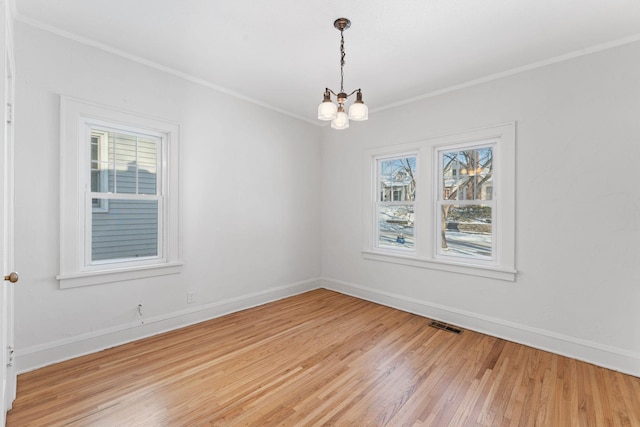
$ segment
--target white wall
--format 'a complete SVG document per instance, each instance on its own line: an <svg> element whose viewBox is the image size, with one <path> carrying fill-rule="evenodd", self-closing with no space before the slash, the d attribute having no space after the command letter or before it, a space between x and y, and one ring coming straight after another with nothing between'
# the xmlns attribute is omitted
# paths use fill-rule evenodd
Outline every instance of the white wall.
<svg viewBox="0 0 640 427"><path fill-rule="evenodd" d="M16 239L15 260L21 278L15 297L17 366L21 371L173 327L316 287L320 276L320 212L317 190L320 186L320 133L317 127L88 46L20 23L16 25L17 84L16 89ZM179 122L181 126L181 174L183 274L141 280L61 290L55 277L59 272L59 94ZM136 318L137 304L143 303L145 325ZM187 305L187 291L196 292L196 303Z"/></svg>
<svg viewBox="0 0 640 427"><path fill-rule="evenodd" d="M322 268L325 286L405 309L628 372L640 376L640 200L638 169L640 148L640 43L634 43L526 72L370 115L369 122L353 124L345 133L325 131L322 149L323 205ZM515 283L366 260L361 256L363 193L362 173L364 150L501 123L517 121L516 164L516 266L519 272Z"/></svg>

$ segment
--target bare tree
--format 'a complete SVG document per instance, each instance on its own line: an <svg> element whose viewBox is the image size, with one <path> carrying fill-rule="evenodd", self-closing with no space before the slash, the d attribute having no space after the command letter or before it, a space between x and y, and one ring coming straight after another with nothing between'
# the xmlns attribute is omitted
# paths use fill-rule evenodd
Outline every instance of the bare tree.
<svg viewBox="0 0 640 427"><path fill-rule="evenodd" d="M405 158L400 160L400 162L405 172L410 178L410 182L408 188L409 196L408 194L409 200L414 201L415 197L416 184L414 172L415 164L415 157L412 165L409 158Z"/></svg>
<svg viewBox="0 0 640 427"><path fill-rule="evenodd" d="M443 186L444 187L438 190L443 192L442 197L447 200L460 200L462 195L465 199L477 199L477 189L482 187L484 183L491 179L492 168L493 164L493 149L475 149L470 150L444 153L443 158L444 163L442 168L443 178L447 176L456 177L448 187L446 181ZM445 250L448 246L446 236L447 221L452 205L448 204L442 204L441 227L441 247ZM468 194L461 194L466 191ZM484 156L481 157L481 151Z"/></svg>

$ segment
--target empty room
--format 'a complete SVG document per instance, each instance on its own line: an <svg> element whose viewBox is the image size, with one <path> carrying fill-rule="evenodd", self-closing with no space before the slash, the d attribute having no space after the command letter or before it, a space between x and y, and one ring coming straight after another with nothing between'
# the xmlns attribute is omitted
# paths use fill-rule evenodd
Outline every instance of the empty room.
<svg viewBox="0 0 640 427"><path fill-rule="evenodd" d="M1 248L5 279L1 299L2 351L1 426L640 426L640 193L637 174L640 160L640 3L636 0L398 0L256 1L184 0L6 0L2 3L3 79Z"/></svg>

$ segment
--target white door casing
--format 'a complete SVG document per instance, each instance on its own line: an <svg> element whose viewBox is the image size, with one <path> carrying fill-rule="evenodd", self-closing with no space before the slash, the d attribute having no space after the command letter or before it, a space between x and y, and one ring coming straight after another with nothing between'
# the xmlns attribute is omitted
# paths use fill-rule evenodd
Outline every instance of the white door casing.
<svg viewBox="0 0 640 427"><path fill-rule="evenodd" d="M13 79L14 73L12 23L12 13L9 1L3 0L0 3L0 45L4 48L0 58L3 62L0 66L0 71L2 75L0 112L2 119L0 125L0 134L2 138L2 147L0 151L0 187L3 193L0 199L0 256L2 260L2 274L4 278L12 273L14 265L13 252L13 202L14 198L13 165L13 102L14 84ZM0 388L0 424L5 426L6 416L6 411L10 409L16 393L16 377L12 364L13 344L14 340L13 329L13 283L4 280L0 291Z"/></svg>

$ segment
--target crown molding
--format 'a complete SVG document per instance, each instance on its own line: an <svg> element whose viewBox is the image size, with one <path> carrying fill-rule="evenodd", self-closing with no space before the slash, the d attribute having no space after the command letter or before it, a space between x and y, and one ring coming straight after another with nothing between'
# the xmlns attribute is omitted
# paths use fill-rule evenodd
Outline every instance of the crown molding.
<svg viewBox="0 0 640 427"><path fill-rule="evenodd" d="M640 41L640 34L633 34L633 35L612 41L585 48L561 55L504 71L479 78L430 92L370 110L370 114L394 108L444 94L496 80L562 62L632 43Z"/></svg>
<svg viewBox="0 0 640 427"><path fill-rule="evenodd" d="M25 17L16 12L15 15L15 20L27 25L55 34L59 36L106 52L174 76L182 79L208 88L243 101L248 102L261 107L311 124L318 125L317 121L292 113L256 99L231 90L206 80L138 56L116 48L112 46L75 34L30 18Z"/></svg>

